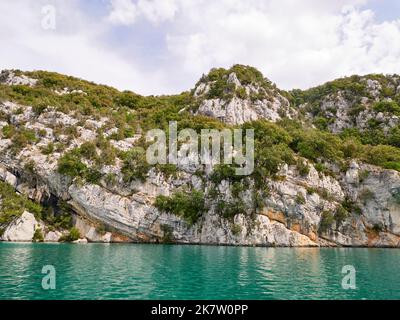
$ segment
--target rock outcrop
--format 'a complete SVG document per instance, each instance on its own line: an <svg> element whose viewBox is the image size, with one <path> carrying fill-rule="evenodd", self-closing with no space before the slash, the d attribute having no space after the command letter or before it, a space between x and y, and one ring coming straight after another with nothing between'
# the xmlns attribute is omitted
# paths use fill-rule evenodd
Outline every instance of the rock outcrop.
<svg viewBox="0 0 400 320"><path fill-rule="evenodd" d="M274 122L285 117L291 118L297 114L296 110L290 106L288 99L283 96L281 92L266 79L259 79L251 83L244 83L242 84L233 68L230 73L223 75L218 79L210 79L210 77L203 77L194 89L194 96L197 100L198 108L195 113L212 117L229 124L239 125L243 123L260 119L266 119ZM223 97L216 96L212 91L223 90L224 94Z"/></svg>
<svg viewBox="0 0 400 320"><path fill-rule="evenodd" d="M33 214L25 211L20 217L13 221L10 225L6 227L0 240L6 241L23 242L31 242L33 238L35 231L39 226L38 222L35 218Z"/></svg>

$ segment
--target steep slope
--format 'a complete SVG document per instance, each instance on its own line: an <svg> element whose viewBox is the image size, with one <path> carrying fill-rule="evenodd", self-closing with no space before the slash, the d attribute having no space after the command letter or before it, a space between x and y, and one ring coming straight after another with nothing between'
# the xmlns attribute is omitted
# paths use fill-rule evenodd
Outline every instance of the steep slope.
<svg viewBox="0 0 400 320"><path fill-rule="evenodd" d="M124 241L167 242L278 246L400 246L400 176L398 171L384 168L400 169L400 150L394 146L365 144L351 136L340 136L329 133L326 126L322 131L311 127L307 122L318 118L308 110L310 105L317 105L309 92L286 93L277 89L252 68L235 65L231 70L216 69L202 78L193 91L176 96L147 97L48 72L5 71L0 76L0 179L7 182L8 187L0 188L0 223L4 240L18 240L18 226L24 226L23 240L30 236L40 239L39 228L45 241L76 240L79 236L88 240L105 242ZM236 176L232 165L219 165L211 167L199 164L194 166L185 163L149 166L145 158L146 143L143 138L148 129L156 128L167 129L171 120L177 121L179 128L190 128L198 132L205 128L222 129L237 125L255 130L255 171L249 176ZM10 201L10 188L17 190L17 200ZM28 198L42 205L33 210ZM334 93L323 93L321 102Z"/></svg>

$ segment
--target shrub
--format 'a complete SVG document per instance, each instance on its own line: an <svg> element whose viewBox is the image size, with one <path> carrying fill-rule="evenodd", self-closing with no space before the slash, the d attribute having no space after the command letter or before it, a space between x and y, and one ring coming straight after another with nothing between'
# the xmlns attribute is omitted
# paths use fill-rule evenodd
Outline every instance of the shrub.
<svg viewBox="0 0 400 320"><path fill-rule="evenodd" d="M37 228L34 233L32 241L35 242L42 242L44 241L44 237L41 229L39 228Z"/></svg>
<svg viewBox="0 0 400 320"><path fill-rule="evenodd" d="M235 92L236 96L241 99L245 99L247 98L247 94L245 88L243 87L239 87L241 88L237 88Z"/></svg>
<svg viewBox="0 0 400 320"><path fill-rule="evenodd" d="M341 150L342 142L340 138L330 133L326 132L322 132L315 130L306 130L302 132L298 132L295 138L293 143L291 145L297 153L298 153L302 156L311 160L316 161L321 158L335 161L343 157L343 153Z"/></svg>
<svg viewBox="0 0 400 320"><path fill-rule="evenodd" d="M46 104L40 103L41 104L37 104L33 106L32 107L32 111L36 114L34 115L39 116L46 110L47 106Z"/></svg>
<svg viewBox="0 0 400 320"><path fill-rule="evenodd" d="M240 176L236 175L236 171L234 166L226 164L219 164L214 167L212 172L210 176L210 180L214 183L216 184L220 184L224 180L232 182L235 181L239 181L243 178Z"/></svg>
<svg viewBox="0 0 400 320"><path fill-rule="evenodd" d="M156 164L156 169L164 174L166 178L177 178L178 174L178 168L176 165L172 164L158 164L157 166Z"/></svg>
<svg viewBox="0 0 400 320"><path fill-rule="evenodd" d="M248 208L246 206L242 199L237 199L235 200L230 202L226 202L222 200L218 201L217 205L216 210L219 215L225 219L227 219L233 221L234 217L239 214L246 214Z"/></svg>
<svg viewBox="0 0 400 320"><path fill-rule="evenodd" d="M389 131L388 139L388 143L393 146L400 148L400 127L398 126L395 127Z"/></svg>
<svg viewBox="0 0 400 320"><path fill-rule="evenodd" d="M62 236L59 240L61 242L72 242L77 240L80 239L81 236L79 231L76 227L72 227L69 231L68 234Z"/></svg>
<svg viewBox="0 0 400 320"><path fill-rule="evenodd" d="M155 207L162 211L166 212L182 217L186 220L189 225L195 224L200 218L206 210L204 195L201 191L194 190L189 193L184 192L180 192L174 193L171 197L161 196L157 196L155 203Z"/></svg>
<svg viewBox="0 0 400 320"><path fill-rule="evenodd" d="M93 184L99 184L102 177L103 176L102 173L97 170L92 168L88 168L84 173L84 177L83 177L88 183Z"/></svg>
<svg viewBox="0 0 400 320"><path fill-rule="evenodd" d="M392 169L400 171L400 149L392 146L382 145L376 146L366 146L362 156L362 160L368 163L379 166L389 169Z"/></svg>
<svg viewBox="0 0 400 320"><path fill-rule="evenodd" d="M396 102L392 101L379 101L381 102L377 102L373 107L374 110L378 112L386 112L398 115L400 115L400 107Z"/></svg>
<svg viewBox="0 0 400 320"><path fill-rule="evenodd" d="M254 174L260 178L274 175L278 172L283 164L294 164L294 154L292 150L285 144L278 144L271 147L260 148L256 148L255 153L255 167Z"/></svg>
<svg viewBox="0 0 400 320"><path fill-rule="evenodd" d="M96 144L92 142L85 142L79 147L79 151L80 155L89 160L96 160L98 156L97 153Z"/></svg>
<svg viewBox="0 0 400 320"><path fill-rule="evenodd" d="M123 175L125 182L131 182L137 179L142 181L146 181L145 180L149 171L151 167L148 163L146 157L146 153L144 149L140 147L135 147L123 155L123 165L121 171Z"/></svg>
<svg viewBox="0 0 400 320"><path fill-rule="evenodd" d="M71 151L66 153L59 159L58 164L58 172L61 174L74 178L78 176L84 176L84 175L87 170L87 166L81 161L79 153L77 153L75 149Z"/></svg>
<svg viewBox="0 0 400 320"><path fill-rule="evenodd" d="M353 159L359 157L362 152L363 148L360 142L357 138L346 138L343 142L341 148L343 152L344 157Z"/></svg>
<svg viewBox="0 0 400 320"><path fill-rule="evenodd" d="M325 211L324 211L321 216L320 224L319 227L319 231L323 233L324 233L329 230L332 226L335 220L334 216L331 212Z"/></svg>
<svg viewBox="0 0 400 320"><path fill-rule="evenodd" d="M349 214L347 210L342 206L339 206L335 214L336 225L338 226L347 218Z"/></svg>
<svg viewBox="0 0 400 320"><path fill-rule="evenodd" d="M356 214L361 215L362 213L361 208L357 206L355 202L350 200L351 199L346 198L343 202L341 206L347 211L347 212Z"/></svg>
<svg viewBox="0 0 400 320"><path fill-rule="evenodd" d="M70 205L64 201L58 200L55 207L47 206L43 212L42 218L46 223L47 225L52 227L55 229L70 229L72 226L72 219L71 212L73 211Z"/></svg>
<svg viewBox="0 0 400 320"><path fill-rule="evenodd" d="M42 153L42 154L47 155L49 155L53 153L54 151L54 144L53 142L49 142L46 146L41 147L40 149Z"/></svg>
<svg viewBox="0 0 400 320"><path fill-rule="evenodd" d="M310 168L308 164L302 159L298 159L297 164L296 162L296 167L300 175L303 176L303 177L308 175L310 171Z"/></svg>
<svg viewBox="0 0 400 320"><path fill-rule="evenodd" d="M231 227L232 234L235 236L241 235L240 234L242 231L242 227L238 224L233 224Z"/></svg>
<svg viewBox="0 0 400 320"><path fill-rule="evenodd" d="M38 204L30 200L24 195L17 194L12 186L4 182L0 181L0 224L9 223L14 219L18 217L25 211L27 211L35 215L36 219L40 219L42 214L43 208Z"/></svg>

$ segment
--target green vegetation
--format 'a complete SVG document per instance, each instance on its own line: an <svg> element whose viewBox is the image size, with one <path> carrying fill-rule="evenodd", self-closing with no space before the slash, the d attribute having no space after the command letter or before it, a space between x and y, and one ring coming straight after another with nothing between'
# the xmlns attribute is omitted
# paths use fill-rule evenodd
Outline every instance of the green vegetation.
<svg viewBox="0 0 400 320"><path fill-rule="evenodd" d="M70 229L72 226L72 213L73 211L69 204L61 200L58 200L55 207L45 206L43 212L42 216L42 220L53 230L61 230Z"/></svg>
<svg viewBox="0 0 400 320"><path fill-rule="evenodd" d="M79 231L77 228L73 227L69 230L68 234L63 235L59 240L61 242L72 242L77 240L80 239L81 236Z"/></svg>
<svg viewBox="0 0 400 320"><path fill-rule="evenodd" d="M36 218L41 218L42 213L43 209L40 205L30 200L24 195L17 194L12 186L4 182L0 181L0 225L9 223L20 216L21 216L24 211L27 211L35 215Z"/></svg>
<svg viewBox="0 0 400 320"><path fill-rule="evenodd" d="M137 180L143 181L147 178L147 174L151 167L148 163L146 159L146 152L143 148L139 147L135 147L130 150L123 155L123 159L124 163L121 171L124 177L125 182L131 182Z"/></svg>
<svg viewBox="0 0 400 320"><path fill-rule="evenodd" d="M58 164L58 172L61 174L74 178L79 176L82 177L84 176L88 169L86 165L81 161L79 150L75 149L66 153L59 159Z"/></svg>
<svg viewBox="0 0 400 320"><path fill-rule="evenodd" d="M354 99L354 97L365 96L366 94L366 84L362 83L360 76L354 75L354 76L338 79L316 87L304 91L298 90L294 90L290 92L297 106L304 103L308 102L314 109L313 115L316 116L318 113L318 108L322 101L326 96L334 94L342 90L348 98Z"/></svg>
<svg viewBox="0 0 400 320"><path fill-rule="evenodd" d="M237 224L233 224L231 227L232 234L235 236L237 236L241 234L242 230L242 229L241 225Z"/></svg>
<svg viewBox="0 0 400 320"><path fill-rule="evenodd" d="M377 102L373 107L374 110L378 112L385 112L397 115L400 115L400 107L396 102L392 101L379 101L381 102Z"/></svg>
<svg viewBox="0 0 400 320"><path fill-rule="evenodd" d="M24 127L18 127L11 125L7 125L2 128L3 137L7 139L11 139L12 143L11 150L14 154L18 153L28 145L34 143L38 141L36 134L33 130L27 129Z"/></svg>
<svg viewBox="0 0 400 320"><path fill-rule="evenodd" d="M207 76L203 76L200 82L211 82L210 90L208 92L206 96L207 99L221 98L229 101L234 95L242 99L246 99L248 95L243 87L236 89L235 84L228 81L228 78L231 73L235 73L238 79L242 85L251 85L249 84L257 85L264 89L255 95L253 94L250 96L251 100L261 100L267 98L267 92L271 92L277 90L275 85L271 83L268 79L264 78L261 72L254 68L249 66L239 65L235 65L230 68L231 69L217 68L212 69Z"/></svg>
<svg viewBox="0 0 400 320"><path fill-rule="evenodd" d="M156 198L155 205L159 210L176 215L182 217L186 220L188 224L192 225L196 223L201 217L206 210L205 200L204 195L201 191L193 190L189 192L175 192L172 196L168 197L164 196L159 196Z"/></svg>
<svg viewBox="0 0 400 320"><path fill-rule="evenodd" d="M319 231L323 233L329 230L332 226L335 221L335 217L334 216L331 212L327 211L324 211L321 216L321 219L319 227Z"/></svg>
<svg viewBox="0 0 400 320"><path fill-rule="evenodd" d="M41 229L39 228L37 228L34 233L32 241L35 242L42 242L44 241L44 237Z"/></svg>
<svg viewBox="0 0 400 320"><path fill-rule="evenodd" d="M235 175L236 165L217 165L209 177L213 185L208 193L181 191L169 197L158 197L156 203L159 209L185 218L189 224L197 223L205 209L205 198L216 200L216 211L224 218L231 219L237 214L256 210L263 204L260 200L268 188L268 179L282 180L286 178L278 173L284 164L295 165L300 175L306 178L312 165L322 174L335 175L338 171L347 169L352 158L385 168L400 171L400 125L387 130L387 123L372 117L368 122L368 127L363 131L353 128L346 129L340 135L327 132L335 117L337 111L333 106L321 111L321 103L328 96L335 97L339 92L352 104L348 114L353 122L360 113L371 108L360 99L364 96L369 98L366 79L356 76L340 79L306 91L294 90L289 93L280 91L257 70L248 66L236 65L229 69L214 69L199 81L212 83L206 98L230 98L234 96L253 100L268 99L270 94L278 92L288 98L293 107L307 102L306 110L314 116L310 122L305 118L296 121L285 118L277 123L261 120L245 123L241 129L255 129L255 169L250 178ZM126 152L116 151L109 139L122 140L155 128L163 129L168 133L169 121L178 121L178 130L189 127L197 132L204 129L236 128L209 117L196 115L191 112L199 105L199 101L188 92L173 96L151 96L145 97L129 91L120 92L113 88L54 73L38 71L23 73L39 80L35 87L0 85L0 101L8 100L32 106L36 118L51 109L73 115L78 121L76 125L65 126L55 123L51 127L58 142L50 142L40 148L44 156L67 149L58 162L58 173L90 183L104 183L114 186L118 177L114 174L103 175L103 166L115 164L117 159L122 160L121 172L125 183L145 180L151 168L146 160L144 139L139 140L135 147ZM22 125L11 124L10 116L2 112L0 118L9 123L1 129L2 137L12 140L11 152L17 153L28 146L38 142L48 134L43 130L31 130ZM395 85L387 78L380 75L369 75L368 79L378 80L382 87L381 100L372 106L373 111L400 115L400 95L396 94ZM322 213L321 230L336 221L338 226L349 214L361 213L356 204L348 200L334 213ZM97 138L71 150L71 142L77 138L82 127L91 127L87 119L98 120L106 116L108 120L97 132ZM28 204L13 192L14 196L2 198L13 199L18 205L3 201L2 206L8 206L5 215L2 210L0 221L8 221L19 214ZM56 214L45 211L43 216L57 227L70 228L70 213ZM227 80L233 71L243 85L256 84L262 87L259 94L252 94L248 97L245 88L237 88ZM223 201L217 187L224 180L230 184L233 199ZM179 173L177 166L167 164L154 167L168 177L177 177ZM251 188L255 196L251 205L239 199L241 193ZM333 198L326 190L309 190L308 193L316 192L326 199ZM80 91L59 95L54 90L62 91L65 87ZM103 133L115 127L119 130L106 138ZM295 199L298 204L304 204L304 197L300 193ZM360 182L368 177L360 172ZM20 115L24 110L20 108L14 112ZM205 173L199 169L198 175L205 177ZM67 142L59 138L67 135ZM35 169L27 164L26 170ZM309 128L312 121L316 128Z"/></svg>

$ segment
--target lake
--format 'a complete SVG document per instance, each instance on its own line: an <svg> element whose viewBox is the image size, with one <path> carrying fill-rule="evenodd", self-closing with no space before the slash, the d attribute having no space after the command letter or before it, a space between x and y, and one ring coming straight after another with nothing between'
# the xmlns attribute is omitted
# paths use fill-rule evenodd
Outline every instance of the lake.
<svg viewBox="0 0 400 320"><path fill-rule="evenodd" d="M117 244L46 244L0 243L0 299L266 299L400 299L400 250L396 249L326 248L288 248L232 247L177 245ZM45 290L42 286L42 279L47 275L42 273L43 266L54 266L56 290ZM351 265L355 268L355 289L342 289L342 279L347 275L342 273L342 267Z"/></svg>

